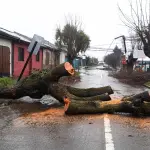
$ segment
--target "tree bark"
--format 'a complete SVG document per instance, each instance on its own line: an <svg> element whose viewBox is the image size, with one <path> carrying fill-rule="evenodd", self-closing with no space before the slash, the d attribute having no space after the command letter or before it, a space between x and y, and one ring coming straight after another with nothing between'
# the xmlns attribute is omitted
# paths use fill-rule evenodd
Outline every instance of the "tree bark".
<svg viewBox="0 0 150 150"><path fill-rule="evenodd" d="M0 89L0 98L16 99L25 96L30 96L32 98L41 98L43 95L48 94L49 94L49 86L50 86L57 83L59 79L63 76L73 75L74 74L74 70L71 64L67 62L58 66L39 79L38 77L36 80L36 78L32 80L32 77L30 80L30 76L16 85L12 88L4 88Z"/></svg>
<svg viewBox="0 0 150 150"><path fill-rule="evenodd" d="M64 103L64 97L70 97L68 98L73 99L77 101L83 100L87 101L86 100L96 101L94 100L99 100L106 101L111 100L110 96L107 94L105 94L106 90L104 90L105 88L105 86L103 90L103 88L93 88L91 94L93 91L93 94L87 95L89 97L79 96L78 96L70 92L70 90L68 90L68 88L70 89L75 89L77 88L72 88L74 87L69 88L69 86L64 85L59 83L52 83L54 84L50 84L48 93L55 98L61 102ZM78 89L76 90L78 91L82 90L84 91L87 89ZM88 88L87 90L89 90ZM101 94L103 95L100 95Z"/></svg>
<svg viewBox="0 0 150 150"><path fill-rule="evenodd" d="M137 107L131 101L127 101L115 100L104 102L106 101L79 101L81 102L73 101L73 100L69 102L65 102L65 114L73 114L71 115L80 114L89 114L106 113L114 113L118 112L125 113L130 113L134 114L139 115L139 114L150 115L150 104L149 102L145 102L141 103L141 105Z"/></svg>
<svg viewBox="0 0 150 150"><path fill-rule="evenodd" d="M40 78L38 78L32 81L32 77L30 80L31 75L25 80L21 82L17 85L12 88L6 88L0 89L0 98L13 99L17 99L24 96L29 96L32 98L41 98L44 94L49 94L65 105L65 113L68 114L81 114L92 113L90 114L97 113L113 113L117 112L138 113L136 114L142 113L148 115L150 115L150 96L148 92L144 92L136 95L132 95L127 97L125 97L121 100L111 100L109 94L113 94L113 89L109 86L97 88L80 89L67 86L58 82L59 79L63 76L69 75L73 75L74 74L74 70L71 64L67 62L58 66L48 73Z"/></svg>
<svg viewBox="0 0 150 150"><path fill-rule="evenodd" d="M65 114L89 114L106 113L123 112L127 112L132 113L132 111L131 107L129 107L131 102L125 102L118 100L110 101L106 102L94 101L82 101L78 102L73 100L68 103L65 103ZM126 104L128 105L125 105Z"/></svg>
<svg viewBox="0 0 150 150"><path fill-rule="evenodd" d="M95 88L81 89L68 86L67 89L69 93L70 91L70 93L79 97L89 97L99 95L106 93L111 94L113 94L113 91L111 87L109 86L102 87L98 88Z"/></svg>
<svg viewBox="0 0 150 150"><path fill-rule="evenodd" d="M26 79L20 82L15 86L12 88L4 88L0 89L0 98L11 99L15 99L13 100L20 98L24 96L29 96L32 98L40 98L44 95L50 94L52 96L62 103L64 103L64 97L68 97L76 99L77 101L84 100L102 100L106 101L111 99L109 95L104 93L107 93L105 92L112 93L113 93L111 87L98 88L82 89L78 89L64 85L58 82L59 79L63 76L73 75L74 74L74 70L71 64L67 62L58 66L51 71L47 73L47 74L40 78L35 78L37 77L32 78L32 76L27 77ZM82 90L84 95L85 96L90 96L85 99L84 97L80 97L79 97L70 93L69 90L71 91L75 91L74 90L78 93L82 93ZM89 92L89 94L84 94L85 93L86 93ZM102 94L104 95L99 95Z"/></svg>
<svg viewBox="0 0 150 150"><path fill-rule="evenodd" d="M133 68L134 64L131 62L129 63L127 63L127 72L128 74L132 74L133 70Z"/></svg>
<svg viewBox="0 0 150 150"><path fill-rule="evenodd" d="M68 92L67 94L67 98L68 97L71 99L73 99L77 101L107 101L111 100L111 97L107 94L98 95L89 97L78 97L74 95L73 95Z"/></svg>
<svg viewBox="0 0 150 150"><path fill-rule="evenodd" d="M123 97L122 100L123 101L133 101L137 99L141 99L141 101L143 101L150 102L150 96L148 92L149 91L146 91L135 95L127 96Z"/></svg>
<svg viewBox="0 0 150 150"><path fill-rule="evenodd" d="M149 102L150 96L148 92L145 92L132 96L127 97L122 99L123 100L119 100L103 101L96 101L98 100L93 101L89 100L85 101L77 101L73 99L67 98L64 99L65 107L65 113L68 114L87 114L104 113L110 113L121 112L137 114L141 114L150 115L150 100Z"/></svg>

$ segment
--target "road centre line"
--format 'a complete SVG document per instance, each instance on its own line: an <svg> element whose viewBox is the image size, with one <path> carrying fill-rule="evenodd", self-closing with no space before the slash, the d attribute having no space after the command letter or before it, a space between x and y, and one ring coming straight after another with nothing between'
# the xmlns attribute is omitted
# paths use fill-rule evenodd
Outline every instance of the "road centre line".
<svg viewBox="0 0 150 150"><path fill-rule="evenodd" d="M114 145L113 139L111 131L110 121L107 115L105 116L104 117L104 124L105 138L105 146L106 150L115 150Z"/></svg>

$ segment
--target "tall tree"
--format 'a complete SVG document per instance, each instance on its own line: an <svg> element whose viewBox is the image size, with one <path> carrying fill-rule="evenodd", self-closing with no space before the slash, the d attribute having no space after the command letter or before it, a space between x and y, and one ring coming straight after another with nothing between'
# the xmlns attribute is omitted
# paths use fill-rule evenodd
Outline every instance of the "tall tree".
<svg viewBox="0 0 150 150"><path fill-rule="evenodd" d="M99 62L97 58L88 56L86 58L86 65L89 66L98 65Z"/></svg>
<svg viewBox="0 0 150 150"><path fill-rule="evenodd" d="M116 69L116 67L120 66L121 59L122 53L121 49L118 48L118 46L116 46L113 51L113 53L109 54L104 57L104 62L110 66Z"/></svg>
<svg viewBox="0 0 150 150"><path fill-rule="evenodd" d="M119 5L118 4L119 11L121 15L121 19L124 24L133 31L134 31L137 36L137 40L139 40L140 39L143 45L144 54L150 58L150 0L129 0L130 14L128 15L121 9Z"/></svg>
<svg viewBox="0 0 150 150"><path fill-rule="evenodd" d="M61 30L59 26L56 30L55 39L56 39L56 43L55 43L58 48L63 49L61 48L66 48L67 50L67 54L68 60L71 64L73 63L73 59L76 57L79 52L83 52L83 51L85 52L89 46L90 44L90 39L88 35L87 34L86 35L84 31L79 28L79 24L76 20L73 24L73 21L68 21L65 26L64 26L62 30Z"/></svg>

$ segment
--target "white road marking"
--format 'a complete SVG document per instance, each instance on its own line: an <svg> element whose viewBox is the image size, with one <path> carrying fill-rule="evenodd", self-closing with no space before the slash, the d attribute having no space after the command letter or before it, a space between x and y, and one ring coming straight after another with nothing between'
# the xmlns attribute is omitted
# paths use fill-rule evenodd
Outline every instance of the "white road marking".
<svg viewBox="0 0 150 150"><path fill-rule="evenodd" d="M106 150L115 150L114 146L113 139L111 131L110 121L108 117L107 118L107 114L104 118L104 124L105 136L105 140Z"/></svg>

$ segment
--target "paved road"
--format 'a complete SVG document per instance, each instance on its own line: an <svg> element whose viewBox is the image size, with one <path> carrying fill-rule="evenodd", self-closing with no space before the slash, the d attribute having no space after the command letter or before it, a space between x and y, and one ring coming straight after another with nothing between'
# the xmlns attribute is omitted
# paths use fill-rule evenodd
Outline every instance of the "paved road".
<svg viewBox="0 0 150 150"><path fill-rule="evenodd" d="M14 104L10 106L0 106L0 150L150 150L150 118L135 118L127 114L111 115L104 114L102 115L90 115L68 116L63 115L63 108L52 108L48 109L43 107L39 104ZM82 82L75 85L77 87L88 87L106 85L111 84L115 91L114 97L130 94L137 93L141 91L146 90L144 87L131 87L131 86L119 83L117 80L107 76L107 72L94 69L85 71L81 69Z"/></svg>

